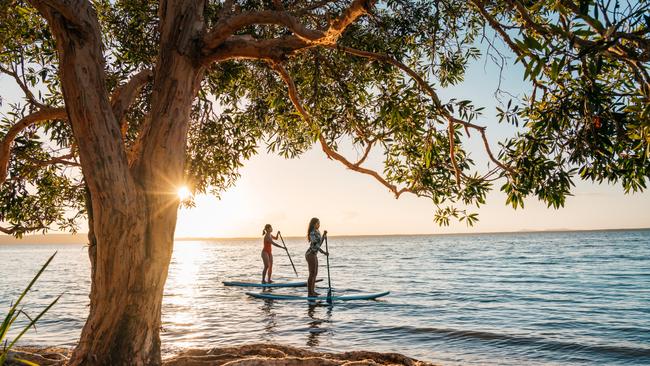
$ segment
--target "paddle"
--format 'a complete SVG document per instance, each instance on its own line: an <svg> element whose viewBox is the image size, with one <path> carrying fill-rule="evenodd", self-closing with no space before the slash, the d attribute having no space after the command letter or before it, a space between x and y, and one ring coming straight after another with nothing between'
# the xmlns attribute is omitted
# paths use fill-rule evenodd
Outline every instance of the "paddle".
<svg viewBox="0 0 650 366"><path fill-rule="evenodd" d="M332 302L332 295L331 278L330 273L329 254L328 245L327 236L325 236L326 251L328 254L326 257L327 263L328 284L329 289L328 287L327 301L330 305Z"/></svg>
<svg viewBox="0 0 650 366"><path fill-rule="evenodd" d="M289 258L290 262L297 277L298 277L298 274L294 264L289 253L285 243L281 234L279 232L278 234L283 244L285 250Z"/></svg>

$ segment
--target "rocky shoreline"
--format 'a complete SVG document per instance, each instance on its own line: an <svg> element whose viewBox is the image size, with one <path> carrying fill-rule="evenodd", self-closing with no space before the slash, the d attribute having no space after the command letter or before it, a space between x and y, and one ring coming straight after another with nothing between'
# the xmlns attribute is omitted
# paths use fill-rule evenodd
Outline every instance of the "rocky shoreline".
<svg viewBox="0 0 650 366"><path fill-rule="evenodd" d="M168 366L255 366L259 365L288 366L296 365L305 366L335 366L380 365L433 366L433 364L415 359L396 353L384 353L364 351L355 351L339 353L316 352L300 348L276 344L267 344L252 344L230 347L222 347L207 349L188 349L164 358L163 365ZM43 366L54 366L65 365L72 350L67 348L58 348L20 347L12 352L12 356L25 359ZM15 365L9 361L8 365Z"/></svg>

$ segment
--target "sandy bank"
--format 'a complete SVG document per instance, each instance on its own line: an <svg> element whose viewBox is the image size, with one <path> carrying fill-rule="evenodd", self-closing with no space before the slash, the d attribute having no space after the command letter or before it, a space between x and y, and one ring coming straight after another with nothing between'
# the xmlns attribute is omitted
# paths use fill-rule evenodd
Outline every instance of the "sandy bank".
<svg viewBox="0 0 650 366"><path fill-rule="evenodd" d="M213 365L242 366L271 365L283 366L302 365L326 366L343 365L347 366L368 365L389 365L432 366L431 363L416 360L397 353L382 353L363 351L357 351L338 353L315 352L299 348L274 344L253 344L241 346L206 349L188 349L176 355L168 357L163 360L163 366L209 366ZM44 366L55 365L64 365L72 349L56 348L23 347L16 349L15 356L32 361Z"/></svg>

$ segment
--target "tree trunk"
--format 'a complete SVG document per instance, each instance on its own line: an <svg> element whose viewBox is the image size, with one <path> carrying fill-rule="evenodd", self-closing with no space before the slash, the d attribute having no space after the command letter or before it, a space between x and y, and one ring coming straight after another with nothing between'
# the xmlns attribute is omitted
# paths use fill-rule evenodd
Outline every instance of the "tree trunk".
<svg viewBox="0 0 650 366"><path fill-rule="evenodd" d="M179 200L176 191L183 180L187 132L191 107L200 83L202 71L196 59L199 50L197 40L201 40L203 1L160 1L161 44L155 72L151 111L137 144L135 160L129 164L119 124L112 110L106 87L100 29L94 9L87 0L73 0L53 6L37 0L30 1L45 16L56 39L59 56L59 71L66 108L79 151L81 164L87 189L91 270L92 282L89 314L78 344L71 357L69 365L159 365L161 361L159 337L162 297L171 256ZM75 11L64 11L67 4Z"/></svg>

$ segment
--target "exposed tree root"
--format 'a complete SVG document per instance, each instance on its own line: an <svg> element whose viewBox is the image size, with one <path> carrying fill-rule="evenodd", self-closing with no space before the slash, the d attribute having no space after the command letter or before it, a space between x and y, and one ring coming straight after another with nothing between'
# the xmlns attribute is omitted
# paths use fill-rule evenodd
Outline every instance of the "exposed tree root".
<svg viewBox="0 0 650 366"><path fill-rule="evenodd" d="M391 365L426 366L431 364L413 359L397 353L383 353L363 351L357 351L341 353L331 353L315 352L293 347L271 344L254 344L237 347L216 348L203 350L196 349L185 351L164 361L165 366L197 366L212 365L235 366L255 366L259 365L272 366L313 366L328 366Z"/></svg>
<svg viewBox="0 0 650 366"><path fill-rule="evenodd" d="M397 353L383 353L363 351L356 351L340 353L330 353L309 351L305 349L275 344L251 344L235 347L226 347L207 349L189 349L164 359L162 365L169 366L287 366L385 366L394 365L417 366L432 366L432 364L416 360ZM59 348L47 348L23 347L11 352L11 359L19 358L34 362L43 366L57 366L64 365L69 359L71 349ZM15 361L10 361L7 365L20 365Z"/></svg>
<svg viewBox="0 0 650 366"><path fill-rule="evenodd" d="M68 360L71 349L50 347L46 348L28 347L21 347L9 352L8 365L24 365L15 360L18 359L22 359L33 362L41 366L51 366L62 365Z"/></svg>

